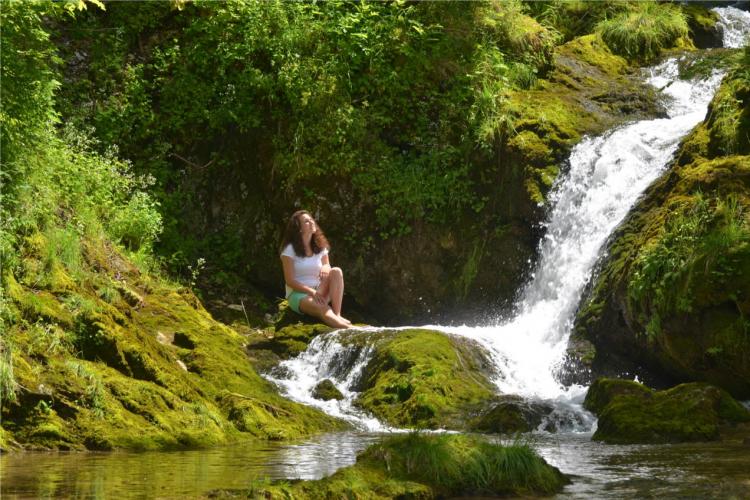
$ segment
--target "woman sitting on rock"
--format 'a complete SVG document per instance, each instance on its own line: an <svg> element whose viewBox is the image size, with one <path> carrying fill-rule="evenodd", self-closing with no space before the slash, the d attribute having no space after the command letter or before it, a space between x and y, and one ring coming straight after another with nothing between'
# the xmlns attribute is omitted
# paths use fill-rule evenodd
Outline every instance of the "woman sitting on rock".
<svg viewBox="0 0 750 500"><path fill-rule="evenodd" d="M286 297L291 308L298 313L304 313L321 319L325 324L335 328L347 328L352 326L351 322L341 315L344 287L343 273L339 267L331 268L328 254L330 246L324 234L308 211L300 210L292 215L287 225L281 247L281 257L286 288Z"/></svg>

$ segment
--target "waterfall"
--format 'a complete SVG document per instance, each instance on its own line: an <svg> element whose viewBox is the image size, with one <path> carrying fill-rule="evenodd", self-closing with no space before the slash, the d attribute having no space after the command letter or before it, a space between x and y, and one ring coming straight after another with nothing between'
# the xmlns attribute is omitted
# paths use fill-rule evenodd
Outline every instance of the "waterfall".
<svg viewBox="0 0 750 500"><path fill-rule="evenodd" d="M442 328L440 329L475 339L490 349L501 362L496 383L501 392L543 399L577 399L585 389L577 386L563 388L553 375L563 357L580 297L607 238L626 215L646 188L664 172L682 137L704 118L708 104L723 75L715 71L709 78L689 81L678 80L678 61L673 58L648 70L647 82L660 90L668 102L668 117L636 122L597 137L586 138L573 149L569 161L569 171L559 179L550 196L550 212L539 251L539 261L517 304L515 317L497 326Z"/></svg>
<svg viewBox="0 0 750 500"><path fill-rule="evenodd" d="M667 117L630 123L600 136L584 138L571 152L568 171L558 179L549 196L549 214L539 252L539 260L516 304L515 316L498 324L477 327L429 325L424 327L474 339L489 351L498 370L494 382L501 393L551 402L556 409L548 418L556 421L559 427L575 430L589 430L596 420L579 406L587 388L580 386L563 387L554 376L563 359L581 295L608 237L629 212L645 189L665 171L682 138L705 117L708 105L723 75L716 70L705 79L679 80L678 59L671 58L645 71L646 81L657 89L667 102ZM349 420L365 430L382 430L384 426L353 407L355 381L371 355L367 348L354 352L342 343L339 331L316 338L305 353L281 364L281 372L269 378L281 386L289 397ZM721 16L724 39L727 46L740 46L750 30L750 14L731 7L714 9ZM316 382L329 377L344 394L346 400L325 402L313 399L310 393ZM346 373L337 373L334 367L346 356L352 368Z"/></svg>
<svg viewBox="0 0 750 500"><path fill-rule="evenodd" d="M750 12L733 7L722 7L713 9L720 17L719 25L722 30L723 46L726 48L739 48L747 44L750 33Z"/></svg>

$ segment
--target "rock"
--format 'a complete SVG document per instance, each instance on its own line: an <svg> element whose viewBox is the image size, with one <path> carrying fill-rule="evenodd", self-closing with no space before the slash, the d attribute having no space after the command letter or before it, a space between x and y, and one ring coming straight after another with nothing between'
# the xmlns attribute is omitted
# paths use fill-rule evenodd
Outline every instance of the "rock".
<svg viewBox="0 0 750 500"><path fill-rule="evenodd" d="M750 413L724 390L704 383L694 383L682 384L665 391L655 391L630 381L607 379L599 379L590 387L585 406L599 416L597 429L592 439L609 443L627 444L642 443L671 443L693 441L712 441L720 438L722 430L738 423L750 421Z"/></svg>
<svg viewBox="0 0 750 500"><path fill-rule="evenodd" d="M516 395L506 395L501 397L479 416L470 423L470 429L481 432L496 433L505 433L530 432L537 429L542 423L543 419L553 411L553 407L545 403L530 401Z"/></svg>
<svg viewBox="0 0 750 500"><path fill-rule="evenodd" d="M489 379L492 367L482 347L472 341L436 331L420 329L398 331L383 331L374 335L369 333L363 337L374 346L375 352L364 369L357 388L361 393L355 403L387 424L399 427L465 429L474 409L492 399L496 389Z"/></svg>
<svg viewBox="0 0 750 500"><path fill-rule="evenodd" d="M681 6L687 17L688 25L692 35L692 39L696 47L700 49L713 48L719 48L723 46L722 30L718 24L719 18L718 14L710 10L710 6L694 2Z"/></svg>
<svg viewBox="0 0 750 500"><path fill-rule="evenodd" d="M306 350L309 343L318 335L332 331L332 328L319 323L309 324L296 323L282 328L271 335L267 336L255 336L249 339L246 349L249 351L258 351L265 350L270 351L277 355L281 360L291 358Z"/></svg>
<svg viewBox="0 0 750 500"><path fill-rule="evenodd" d="M313 390L312 394L314 398L326 401L333 399L338 400L344 399L343 395L333 383L330 379L325 379L316 385Z"/></svg>

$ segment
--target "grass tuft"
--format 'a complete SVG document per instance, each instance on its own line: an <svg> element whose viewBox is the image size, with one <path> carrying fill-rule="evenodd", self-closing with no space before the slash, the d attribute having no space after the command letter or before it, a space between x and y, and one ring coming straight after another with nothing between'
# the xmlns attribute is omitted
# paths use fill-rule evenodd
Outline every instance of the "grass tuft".
<svg viewBox="0 0 750 500"><path fill-rule="evenodd" d="M660 55L663 49L674 46L678 39L688 36L689 30L685 15L679 8L669 4L650 2L637 2L632 4L628 10L598 23L596 28L605 42L613 52L631 59L649 61Z"/></svg>

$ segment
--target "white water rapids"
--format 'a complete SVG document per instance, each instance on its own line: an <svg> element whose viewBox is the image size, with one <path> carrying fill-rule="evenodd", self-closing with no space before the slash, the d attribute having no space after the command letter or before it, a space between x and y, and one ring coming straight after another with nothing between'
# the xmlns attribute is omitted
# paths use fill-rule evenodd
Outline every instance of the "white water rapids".
<svg viewBox="0 0 750 500"><path fill-rule="evenodd" d="M487 349L496 365L497 375L494 380L500 393L521 395L526 398L552 402L557 414L550 416L569 430L588 431L596 420L579 406L587 388L580 386L563 387L553 376L563 359L579 300L607 238L626 215L646 188L663 173L683 137L705 117L708 105L722 77L719 71L704 79L679 80L677 59L672 58L646 71L647 82L657 88L667 101L668 117L635 122L598 137L586 138L570 153L568 173L560 176L549 198L550 210L539 252L539 260L516 305L514 317L500 323L481 327L428 325L423 327L474 339ZM352 388L371 354L366 348L354 355L355 363L342 373L337 368L348 350L338 340L338 332L315 338L307 350L295 359L283 362L277 374L268 378L280 385L287 396L300 402L315 406L332 415L344 418L367 430L385 430L381 423L358 410L352 403L357 395ZM721 15L726 46L740 46L750 29L750 14L731 7L714 9ZM346 398L342 401L320 401L310 395L314 386L326 378L331 379Z"/></svg>

